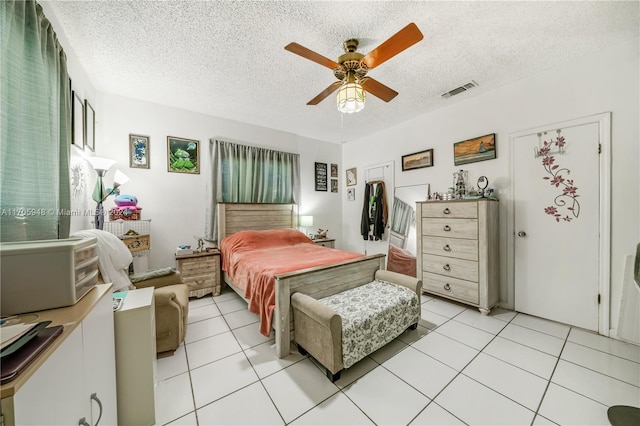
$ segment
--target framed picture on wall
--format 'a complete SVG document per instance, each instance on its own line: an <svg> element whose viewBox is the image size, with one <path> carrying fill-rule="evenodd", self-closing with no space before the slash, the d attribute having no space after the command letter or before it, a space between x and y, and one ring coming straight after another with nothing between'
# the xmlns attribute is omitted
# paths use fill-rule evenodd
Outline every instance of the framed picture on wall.
<svg viewBox="0 0 640 426"><path fill-rule="evenodd" d="M193 174L200 174L199 151L199 141L170 136L167 136L167 157L168 171L171 172Z"/></svg>
<svg viewBox="0 0 640 426"><path fill-rule="evenodd" d="M496 157L495 133L492 133L472 139L454 143L454 165L457 166L469 163L493 159L497 158Z"/></svg>
<svg viewBox="0 0 640 426"><path fill-rule="evenodd" d="M95 111L86 98L84 102L85 120L85 133L84 140L87 147L93 151L95 151Z"/></svg>
<svg viewBox="0 0 640 426"><path fill-rule="evenodd" d="M84 147L84 105L82 100L74 90L72 100L72 144L76 145L78 148L83 149Z"/></svg>
<svg viewBox="0 0 640 426"><path fill-rule="evenodd" d="M149 136L129 134L129 144L130 166L132 168L136 168L149 169L150 167L149 154L150 156Z"/></svg>
<svg viewBox="0 0 640 426"><path fill-rule="evenodd" d="M331 163L331 170L330 168L331 173L331 177L334 178L338 178L338 166L339 165Z"/></svg>
<svg viewBox="0 0 640 426"><path fill-rule="evenodd" d="M347 188L347 200L350 201L355 201L355 188Z"/></svg>
<svg viewBox="0 0 640 426"><path fill-rule="evenodd" d="M338 179L333 179L332 177L331 182L331 192L333 193L337 193L338 191Z"/></svg>
<svg viewBox="0 0 640 426"><path fill-rule="evenodd" d="M346 170L346 185L349 186L353 186L357 185L357 168L354 167Z"/></svg>
<svg viewBox="0 0 640 426"><path fill-rule="evenodd" d="M328 186L327 177L327 163L323 163L315 162L315 191L327 191L328 189L327 184Z"/></svg>
<svg viewBox="0 0 640 426"><path fill-rule="evenodd" d="M410 170L433 166L433 149L429 149L423 151L410 154L402 156L402 171Z"/></svg>

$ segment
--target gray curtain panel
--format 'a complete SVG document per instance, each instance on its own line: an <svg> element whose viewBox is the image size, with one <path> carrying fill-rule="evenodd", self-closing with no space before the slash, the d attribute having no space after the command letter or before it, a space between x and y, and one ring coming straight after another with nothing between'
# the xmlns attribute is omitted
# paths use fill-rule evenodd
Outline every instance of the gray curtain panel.
<svg viewBox="0 0 640 426"><path fill-rule="evenodd" d="M0 241L21 241L64 238L69 236L70 215L59 213L70 210L69 160L71 136L71 110L70 87L65 54L50 23L44 15L40 6L33 1L3 0L0 4L0 90L2 94L0 104L0 186L1 190L0 207Z"/></svg>
<svg viewBox="0 0 640 426"><path fill-rule="evenodd" d="M210 195L206 219L205 238L210 241L217 241L217 203L222 202L255 203L298 203L300 198L299 154L289 153L213 139L210 142L211 173L210 182Z"/></svg>

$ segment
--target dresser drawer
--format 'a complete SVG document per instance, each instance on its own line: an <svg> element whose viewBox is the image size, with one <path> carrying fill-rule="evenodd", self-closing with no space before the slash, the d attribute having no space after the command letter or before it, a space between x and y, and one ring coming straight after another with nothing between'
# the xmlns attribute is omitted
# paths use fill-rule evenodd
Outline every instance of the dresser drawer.
<svg viewBox="0 0 640 426"><path fill-rule="evenodd" d="M443 218L447 217L452 218L478 218L477 202L439 202L437 203L424 203L422 207L422 217Z"/></svg>
<svg viewBox="0 0 640 426"><path fill-rule="evenodd" d="M422 218L422 234L434 236L454 238L477 239L478 237L478 229L477 220L473 219L450 219L428 218Z"/></svg>
<svg viewBox="0 0 640 426"><path fill-rule="evenodd" d="M422 267L424 271L462 279L467 281L478 282L478 263L479 262L425 254L423 256L423 265Z"/></svg>
<svg viewBox="0 0 640 426"><path fill-rule="evenodd" d="M450 238L429 236L422 236L422 249L423 253L469 260L478 260L478 241L471 239Z"/></svg>
<svg viewBox="0 0 640 426"><path fill-rule="evenodd" d="M449 277L423 271L422 277L423 283L423 290L432 293L438 294L450 298L477 305L479 302L479 291L478 284L460 279Z"/></svg>
<svg viewBox="0 0 640 426"><path fill-rule="evenodd" d="M194 258L192 259L186 259L178 261L178 268L182 274L187 275L193 275L210 273L214 273L217 269L216 264L214 258L210 258L206 259L202 258Z"/></svg>

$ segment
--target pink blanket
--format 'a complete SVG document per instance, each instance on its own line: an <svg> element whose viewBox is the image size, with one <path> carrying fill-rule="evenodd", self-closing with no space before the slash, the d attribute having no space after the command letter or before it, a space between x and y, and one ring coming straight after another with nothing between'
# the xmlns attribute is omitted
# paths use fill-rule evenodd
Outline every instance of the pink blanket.
<svg viewBox="0 0 640 426"><path fill-rule="evenodd" d="M275 275L307 268L335 263L364 256L361 254L333 249L317 245L302 233L293 229L281 229L264 231L241 231L223 239L220 246L222 257L222 268L233 283L244 291L244 297L249 300L248 309L261 317L260 332L267 337L270 333L272 317L275 306Z"/></svg>

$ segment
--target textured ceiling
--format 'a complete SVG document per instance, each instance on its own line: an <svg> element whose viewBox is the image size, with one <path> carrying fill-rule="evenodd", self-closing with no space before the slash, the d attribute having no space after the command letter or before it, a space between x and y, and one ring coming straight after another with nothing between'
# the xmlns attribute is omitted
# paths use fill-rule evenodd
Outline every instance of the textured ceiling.
<svg viewBox="0 0 640 426"><path fill-rule="evenodd" d="M51 5L74 52L97 90L259 125L330 142L349 141L539 72L638 35L640 26L639 1L623 2L509 2L297 1L55 1ZM370 95L365 109L357 114L344 115L337 112L333 94L316 106L306 106L307 102L336 80L331 70L284 50L284 46L293 41L335 61L343 52L341 43L350 38L360 39L359 52L366 54L410 22L415 22L425 36L423 40L371 71L370 76L400 93L396 98L386 103ZM473 80L480 86L444 101L439 95Z"/></svg>

